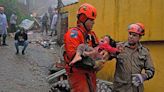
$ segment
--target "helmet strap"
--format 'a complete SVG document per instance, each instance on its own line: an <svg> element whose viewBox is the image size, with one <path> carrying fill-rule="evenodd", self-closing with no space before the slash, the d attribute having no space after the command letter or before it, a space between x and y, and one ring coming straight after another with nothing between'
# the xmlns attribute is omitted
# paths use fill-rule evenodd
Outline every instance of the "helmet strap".
<svg viewBox="0 0 164 92"><path fill-rule="evenodd" d="M83 22L81 23L85 23L87 20L87 16L84 14L78 14L77 17L78 21Z"/></svg>
<svg viewBox="0 0 164 92"><path fill-rule="evenodd" d="M84 14L79 14L78 16L77 14L78 22L81 22L83 25L87 32L91 30L88 30L85 24L88 19L86 15Z"/></svg>

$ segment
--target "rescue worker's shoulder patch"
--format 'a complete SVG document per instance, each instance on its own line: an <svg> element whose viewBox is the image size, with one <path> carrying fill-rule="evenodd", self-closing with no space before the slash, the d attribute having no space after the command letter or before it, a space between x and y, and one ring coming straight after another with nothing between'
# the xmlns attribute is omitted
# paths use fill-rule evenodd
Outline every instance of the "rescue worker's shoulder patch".
<svg viewBox="0 0 164 92"><path fill-rule="evenodd" d="M78 34L78 31L75 29L71 29L70 32L70 37L73 38L77 38Z"/></svg>

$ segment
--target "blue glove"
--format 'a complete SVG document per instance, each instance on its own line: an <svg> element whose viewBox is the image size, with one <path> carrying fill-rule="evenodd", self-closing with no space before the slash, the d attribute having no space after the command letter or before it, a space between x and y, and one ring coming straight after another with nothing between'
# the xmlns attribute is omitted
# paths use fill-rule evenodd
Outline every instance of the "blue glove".
<svg viewBox="0 0 164 92"><path fill-rule="evenodd" d="M146 75L138 74L132 74L132 84L137 87L141 84L143 84L144 80L146 80Z"/></svg>

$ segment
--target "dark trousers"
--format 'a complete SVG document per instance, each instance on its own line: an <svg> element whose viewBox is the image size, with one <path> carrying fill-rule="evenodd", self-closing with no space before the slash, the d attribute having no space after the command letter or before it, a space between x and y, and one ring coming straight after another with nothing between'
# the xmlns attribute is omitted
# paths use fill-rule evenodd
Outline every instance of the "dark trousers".
<svg viewBox="0 0 164 92"><path fill-rule="evenodd" d="M12 33L16 32L16 25L15 24L11 24L11 28L10 26L11 30L10 28L11 32Z"/></svg>
<svg viewBox="0 0 164 92"><path fill-rule="evenodd" d="M1 44L1 36L2 38L2 45L6 44L6 40L7 34L0 34L0 46Z"/></svg>
<svg viewBox="0 0 164 92"><path fill-rule="evenodd" d="M15 46L18 53L19 51L19 46L23 46L23 47L22 51L26 51L24 50L26 49L28 45L28 41L18 42L20 41L15 41Z"/></svg>
<svg viewBox="0 0 164 92"><path fill-rule="evenodd" d="M41 30L43 34L44 30L46 31L46 34L48 34L48 25L46 23L42 23L42 25Z"/></svg>

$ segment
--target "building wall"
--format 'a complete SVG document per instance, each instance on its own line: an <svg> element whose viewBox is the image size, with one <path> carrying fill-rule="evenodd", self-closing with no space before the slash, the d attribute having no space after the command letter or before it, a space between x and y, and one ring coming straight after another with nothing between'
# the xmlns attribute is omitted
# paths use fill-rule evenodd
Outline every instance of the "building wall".
<svg viewBox="0 0 164 92"><path fill-rule="evenodd" d="M64 8L64 11L69 11L69 27L77 25L76 24L76 12L78 8L81 4L85 2L89 3L93 5L97 8L97 18L95 21L94 29L97 34L99 34L98 36L100 37L106 34L108 34L112 36L115 39L119 41L122 41L127 39L127 27L130 23L141 22L144 24L145 24L146 33L142 40L145 41L151 41L164 40L164 11L164 0L136 0L138 1L134 0L79 0L79 3L68 7Z"/></svg>

